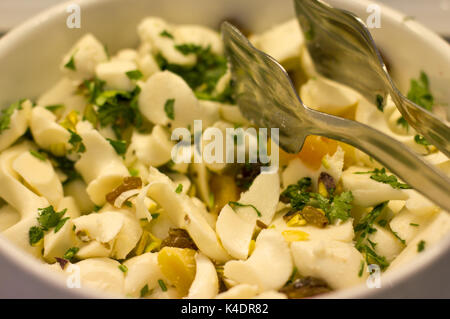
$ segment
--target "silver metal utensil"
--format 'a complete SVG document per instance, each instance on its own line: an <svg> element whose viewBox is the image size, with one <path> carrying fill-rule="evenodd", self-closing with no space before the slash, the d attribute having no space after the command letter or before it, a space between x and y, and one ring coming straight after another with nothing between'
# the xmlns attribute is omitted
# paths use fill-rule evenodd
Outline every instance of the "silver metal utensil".
<svg viewBox="0 0 450 319"><path fill-rule="evenodd" d="M376 103L385 103L388 92L389 93L403 117L413 128L450 158L450 127L429 111L407 99L397 88L389 74L380 54L370 33L362 21L351 13L344 10L334 8L319 0L294 0L297 17L300 24L306 35L306 42L308 50L314 62L317 72L325 77L347 85L359 92L371 102Z"/></svg>
<svg viewBox="0 0 450 319"><path fill-rule="evenodd" d="M298 96L288 75L281 65L268 55L254 48L245 36L229 23L224 22L221 29L226 54L230 61L233 76L236 86L236 95L238 104L244 116L253 122L256 126L264 128L279 128L279 145L285 150L292 153L298 153L301 149L307 135L318 135L341 141L351 145L370 155L411 186L441 207L450 212L450 180L435 168L426 162L401 143L385 134L361 123L322 113L311 109L305 106Z"/></svg>

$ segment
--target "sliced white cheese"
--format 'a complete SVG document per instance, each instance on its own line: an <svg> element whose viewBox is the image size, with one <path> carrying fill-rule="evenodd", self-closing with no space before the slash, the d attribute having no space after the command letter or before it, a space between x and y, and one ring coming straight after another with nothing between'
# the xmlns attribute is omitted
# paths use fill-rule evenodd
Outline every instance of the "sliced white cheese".
<svg viewBox="0 0 450 319"><path fill-rule="evenodd" d="M291 244L292 255L299 273L303 276L313 276L324 280L334 289L340 289L352 286L363 282L367 276L366 271L359 277L361 263L364 259L360 252L350 243L345 243L337 241L321 240L313 241L298 241Z"/></svg>
<svg viewBox="0 0 450 319"><path fill-rule="evenodd" d="M52 145L66 145L69 140L70 136L69 131L64 128L60 125L56 123L56 117L53 113L41 106L37 106L32 109L31 114L30 126L33 137L35 142L43 149L52 151Z"/></svg>
<svg viewBox="0 0 450 319"><path fill-rule="evenodd" d="M279 24L259 35L255 35L250 38L251 42L258 48L271 56L281 63L285 68L290 69L297 67L300 62L300 57L301 51L304 45L304 37L299 25L297 19L291 19L289 21Z"/></svg>
<svg viewBox="0 0 450 319"><path fill-rule="evenodd" d="M186 55L176 49L175 45L177 45L175 39L169 36L164 36L165 33L168 33L175 37L174 28L161 18L155 17L146 17L138 26L137 31L140 38L141 42L150 44L154 51L153 53L156 54L160 53L169 63L186 66L190 66L195 64L197 60L195 54L188 54Z"/></svg>
<svg viewBox="0 0 450 319"><path fill-rule="evenodd" d="M124 264L128 270L125 277L125 295L132 297L140 297L140 291L146 284L150 291L158 286L158 280L164 280L165 278L160 269L157 259L157 253L143 253L145 254L128 259Z"/></svg>
<svg viewBox="0 0 450 319"><path fill-rule="evenodd" d="M391 185L376 181L370 178L371 174L354 174L358 172L367 172L371 170L363 167L357 167L353 166L344 171L342 175L343 186L346 191L351 191L354 197L353 204L356 205L366 207L374 206L383 202L390 200L406 200L410 196L403 190L393 188Z"/></svg>
<svg viewBox="0 0 450 319"><path fill-rule="evenodd" d="M252 298L257 295L258 291L258 286L254 285L245 284L241 284L235 286L224 292L217 295L215 299L248 299Z"/></svg>
<svg viewBox="0 0 450 319"><path fill-rule="evenodd" d="M352 107L354 107L360 101L360 95L355 91L339 83L322 77L314 77L301 87L300 96L305 105L315 110L334 115L340 115Z"/></svg>
<svg viewBox="0 0 450 319"><path fill-rule="evenodd" d="M40 159L32 155L29 151L25 151L14 160L13 164L13 168L17 174L18 174L41 196L45 197L52 205L56 206L63 197L63 187L52 165L48 159Z"/></svg>
<svg viewBox="0 0 450 319"><path fill-rule="evenodd" d="M228 205L225 205L220 212L216 224L216 231L220 239L223 246L231 256L237 259L247 259L249 252L250 243L252 238L255 227L255 223L242 218Z"/></svg>
<svg viewBox="0 0 450 319"><path fill-rule="evenodd" d="M188 293L187 299L209 299L213 298L218 294L219 290L219 283L217 274L216 269L213 263L206 256L201 253L197 253L195 257L196 263L196 274Z"/></svg>
<svg viewBox="0 0 450 319"><path fill-rule="evenodd" d="M101 63L96 66L96 74L99 79L105 81L105 85L107 89L119 90L128 91L132 91L135 87L135 81L130 79L125 72L133 71L137 69L135 62L124 60L116 60L118 59L105 62Z"/></svg>
<svg viewBox="0 0 450 319"><path fill-rule="evenodd" d="M10 118L10 122L9 127L0 133L0 152L12 145L16 140L26 132L29 123L32 105L31 107L31 101L27 100L22 103L20 108L16 109L12 114Z"/></svg>
<svg viewBox="0 0 450 319"><path fill-rule="evenodd" d="M124 273L119 269L120 263L112 259L106 258L90 258L74 264L79 267L82 286L85 285L95 289L119 295L123 295L124 291Z"/></svg>
<svg viewBox="0 0 450 319"><path fill-rule="evenodd" d="M261 215L259 218L256 211L253 207L237 207L236 210L238 214L246 220L255 222L257 218L267 225L270 224L275 213L279 199L280 189L280 184L278 172L271 172L267 173L260 173L253 182L248 191L242 193L238 203L245 205L252 205L258 210Z"/></svg>
<svg viewBox="0 0 450 319"><path fill-rule="evenodd" d="M20 213L11 206L7 204L4 204L0 209L0 232L2 232L7 229L19 222L20 218Z"/></svg>
<svg viewBox="0 0 450 319"><path fill-rule="evenodd" d="M112 191L116 187L122 183L124 177L129 176L128 170L123 163L121 159L109 142L100 135L97 130L93 129L90 123L85 121L77 123L77 133L81 136L82 141L86 148L86 152L82 153L80 159L76 162L75 167L82 176L88 185L87 192L94 203L98 205L102 205L106 202L105 195Z"/></svg>
<svg viewBox="0 0 450 319"><path fill-rule="evenodd" d="M142 134L135 131L133 134L130 149L142 163L156 167L165 164L171 160L171 152L175 144L170 139L169 133L160 125L156 125L152 130L151 134Z"/></svg>
<svg viewBox="0 0 450 319"><path fill-rule="evenodd" d="M285 284L292 272L293 267L293 263L289 247L280 233L272 229L266 229L261 232L256 240L255 249L251 256L245 261L239 261L233 260L226 263L224 267L224 275L228 278L242 284L257 285L260 292L268 290L278 290Z"/></svg>
<svg viewBox="0 0 450 319"><path fill-rule="evenodd" d="M64 57L60 66L61 71L72 79L81 80L89 79L94 77L97 64L108 60L108 58L104 47L93 35L88 33L78 40L75 44ZM72 63L73 67L70 67Z"/></svg>

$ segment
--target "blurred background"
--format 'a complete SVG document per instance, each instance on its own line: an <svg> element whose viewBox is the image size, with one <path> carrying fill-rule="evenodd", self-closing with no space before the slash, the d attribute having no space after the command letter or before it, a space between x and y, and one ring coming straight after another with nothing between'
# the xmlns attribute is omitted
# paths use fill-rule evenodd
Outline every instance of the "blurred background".
<svg viewBox="0 0 450 319"><path fill-rule="evenodd" d="M450 0L376 0L379 2L387 4L392 7L397 9L412 18L427 26L450 41ZM38 12L55 4L66 1L67 0L0 0L0 35L5 33L10 29L24 21Z"/></svg>

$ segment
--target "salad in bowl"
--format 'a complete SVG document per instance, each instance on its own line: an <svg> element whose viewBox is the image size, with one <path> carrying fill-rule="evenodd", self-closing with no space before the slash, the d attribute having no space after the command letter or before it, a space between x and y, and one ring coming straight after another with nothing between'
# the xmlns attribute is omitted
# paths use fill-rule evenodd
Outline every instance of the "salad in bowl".
<svg viewBox="0 0 450 319"><path fill-rule="evenodd" d="M201 25L175 24L158 17L142 19L137 28L140 42L136 48L124 48L113 54L91 33L84 34L60 61L61 79L36 99L22 99L3 109L0 119L0 230L3 236L47 265L53 275L73 286L89 286L121 297L146 298L307 298L367 283L374 277L403 266L446 236L450 230L450 219L448 214L416 192L367 155L348 145L321 137L309 136L299 154L287 154L269 139L264 139L241 113L236 103L230 67L224 54L222 39L217 31ZM316 71L305 45L305 37L296 20L288 20L263 32L248 35L254 46L274 57L288 70L303 102L310 108L364 123L384 132L409 146L431 163L450 175L450 161L410 127L391 100L381 109L350 88L322 77ZM443 108L434 100L426 71L411 80L408 97L421 106L439 113ZM254 155L255 146L258 154L267 153L266 160Z"/></svg>

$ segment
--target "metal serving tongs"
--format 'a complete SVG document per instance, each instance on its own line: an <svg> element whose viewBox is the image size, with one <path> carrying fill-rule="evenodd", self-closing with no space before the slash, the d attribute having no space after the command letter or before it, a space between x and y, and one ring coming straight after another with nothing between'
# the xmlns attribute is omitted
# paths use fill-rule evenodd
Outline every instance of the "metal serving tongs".
<svg viewBox="0 0 450 319"><path fill-rule="evenodd" d="M450 212L450 179L445 176L401 143L385 134L361 123L330 115L316 111L305 106L297 94L288 75L282 66L271 57L253 47L245 36L231 24L224 22L222 26L222 34L226 53L230 61L233 77L235 81L237 101L242 114L258 126L264 128L279 128L279 145L285 150L292 153L298 153L301 149L307 135L318 135L341 141L351 145L370 155L411 186L442 208Z"/></svg>
<svg viewBox="0 0 450 319"><path fill-rule="evenodd" d="M398 109L408 123L429 142L450 158L450 127L430 112L407 99L397 88L390 76L372 37L368 29L362 21L351 13L344 10L334 8L320 0L294 0L297 17L302 29L309 35L306 42L308 50L313 60L317 72L325 77L347 85L351 87L360 93L371 102L375 103L380 97L384 103L389 93Z"/></svg>

